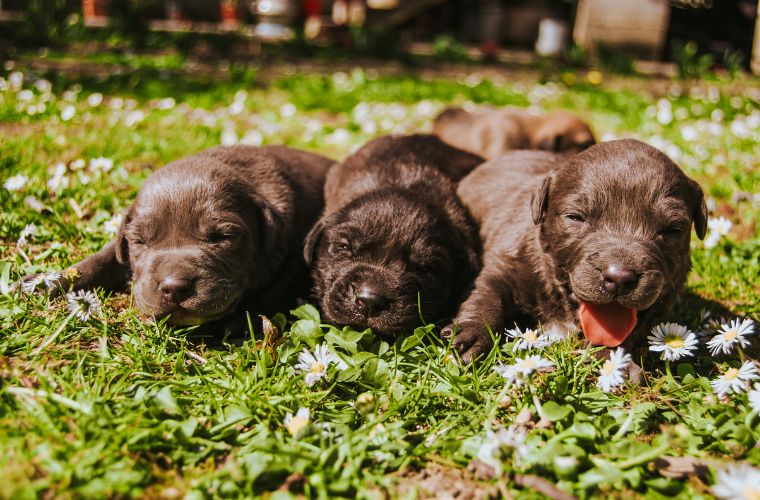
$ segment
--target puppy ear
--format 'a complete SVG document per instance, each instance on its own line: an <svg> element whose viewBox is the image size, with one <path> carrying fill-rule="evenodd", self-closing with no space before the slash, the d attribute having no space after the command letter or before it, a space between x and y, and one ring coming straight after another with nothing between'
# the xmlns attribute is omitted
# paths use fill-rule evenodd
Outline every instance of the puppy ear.
<svg viewBox="0 0 760 500"><path fill-rule="evenodd" d="M127 208L124 214L123 220L118 232L114 246L116 261L122 265L127 265L129 262L129 257L128 242L125 233L126 226L131 222L132 216L132 206Z"/></svg>
<svg viewBox="0 0 760 500"><path fill-rule="evenodd" d="M544 180L540 188L533 193L531 200L531 209L533 222L537 225L543 222L548 205L548 193L551 182L551 176L547 176Z"/></svg>
<svg viewBox="0 0 760 500"><path fill-rule="evenodd" d="M691 199L692 214L694 222L694 227L697 235L700 240L704 239L707 231L708 211L703 191L699 184L689 178L692 201Z"/></svg>
<svg viewBox="0 0 760 500"><path fill-rule="evenodd" d="M254 203L258 209L259 229L259 234L269 256L274 256L283 251L286 243L282 240L285 232L285 221L281 213L270 203L263 198L257 195L252 195Z"/></svg>
<svg viewBox="0 0 760 500"><path fill-rule="evenodd" d="M304 259L307 265L311 265L314 258L314 253L321 237L325 226L325 220L323 217L313 226L307 235L304 242L304 248L303 253Z"/></svg>

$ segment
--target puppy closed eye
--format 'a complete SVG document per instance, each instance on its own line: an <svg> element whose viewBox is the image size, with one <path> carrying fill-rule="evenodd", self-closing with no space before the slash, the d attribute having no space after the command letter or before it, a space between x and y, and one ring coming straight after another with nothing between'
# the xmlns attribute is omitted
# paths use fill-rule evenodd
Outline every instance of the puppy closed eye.
<svg viewBox="0 0 760 500"><path fill-rule="evenodd" d="M659 235L665 237L674 237L679 236L684 233L684 229L680 226L673 225L671 226L667 226L663 228L659 231Z"/></svg>
<svg viewBox="0 0 760 500"><path fill-rule="evenodd" d="M205 238L208 242L215 244L219 244L236 241L240 234L240 233L237 227L230 225L223 225L212 228L206 235Z"/></svg>
<svg viewBox="0 0 760 500"><path fill-rule="evenodd" d="M353 249L351 244L349 240L341 238L341 239L331 242L329 246L329 253L336 256L342 256L349 257L353 255Z"/></svg>
<svg viewBox="0 0 760 500"><path fill-rule="evenodd" d="M572 225L582 225L586 223L586 219L582 214L572 212L565 214L565 219Z"/></svg>

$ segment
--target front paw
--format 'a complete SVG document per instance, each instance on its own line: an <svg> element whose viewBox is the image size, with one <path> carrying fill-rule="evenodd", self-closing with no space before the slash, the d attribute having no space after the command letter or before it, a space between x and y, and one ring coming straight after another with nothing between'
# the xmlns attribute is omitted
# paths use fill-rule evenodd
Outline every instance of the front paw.
<svg viewBox="0 0 760 500"><path fill-rule="evenodd" d="M484 323L474 322L468 322L456 323L456 322L443 328L441 333L443 337L448 339L454 336L453 344L455 349L459 352L462 360L466 363L470 363L476 359L487 354L493 348L493 342L489 333Z"/></svg>

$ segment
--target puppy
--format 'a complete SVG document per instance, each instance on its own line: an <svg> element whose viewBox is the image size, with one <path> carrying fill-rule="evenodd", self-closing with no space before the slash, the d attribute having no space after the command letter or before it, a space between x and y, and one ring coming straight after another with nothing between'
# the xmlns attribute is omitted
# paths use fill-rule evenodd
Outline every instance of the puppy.
<svg viewBox="0 0 760 500"><path fill-rule="evenodd" d="M257 312L270 312L289 305L309 288L308 271L302 258L302 241L323 207L324 178L333 161L317 155L280 146L260 147L234 146L214 148L168 164L151 175L145 182L132 205L127 209L117 238L97 253L74 265L64 276L78 276L73 282L62 280L61 288L86 289L100 287L109 290L124 289L131 281L135 302L142 312L159 318L168 317L168 322L175 325L195 325L225 319L244 309Z"/></svg>
<svg viewBox="0 0 760 500"><path fill-rule="evenodd" d="M486 108L473 112L469 112L459 108L449 108L440 114L434 122L433 133L439 136L444 142L491 160L511 150L528 149L570 153L578 152L594 144L595 139L588 125L574 115L564 111L554 111L544 115L536 115L524 110L513 108L502 109Z"/></svg>
<svg viewBox="0 0 760 500"><path fill-rule="evenodd" d="M541 322L545 331L580 328L592 344L612 347L622 344L630 351L671 307L690 270L689 239L692 222L700 240L707 229L707 211L702 190L663 153L637 140L618 140L599 144L571 157L543 152L514 152L483 164L462 181L457 192L478 223L484 247L483 268L475 283L473 291L460 308L454 323L443 330L446 337L456 332L454 344L467 362L489 351L493 345L487 327L496 332L528 317Z"/></svg>
<svg viewBox="0 0 760 500"><path fill-rule="evenodd" d="M482 162L481 158L451 147L430 135L383 136L370 142L331 170L325 185L326 211L306 238L304 256L311 266L316 295L326 321L361 329L370 328L377 334L389 338L405 333L422 323L421 314L428 320L439 320L453 314L478 269L477 233L468 213L458 200L454 181L473 169Z"/></svg>

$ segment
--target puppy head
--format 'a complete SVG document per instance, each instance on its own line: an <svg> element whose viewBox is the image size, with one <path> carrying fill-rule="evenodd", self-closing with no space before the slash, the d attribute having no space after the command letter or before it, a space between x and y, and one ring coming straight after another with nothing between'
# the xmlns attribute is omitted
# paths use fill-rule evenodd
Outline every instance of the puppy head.
<svg viewBox="0 0 760 500"><path fill-rule="evenodd" d="M531 149L535 149L563 153L575 153L583 150L596 143L592 132L587 124L573 114L562 111L555 111L543 117L538 126L531 134Z"/></svg>
<svg viewBox="0 0 760 500"><path fill-rule="evenodd" d="M146 181L133 205L128 209L117 240L117 259L122 263L129 263L133 280L132 288L136 303L143 312L158 317L169 317L169 322L176 325L193 325L215 320L231 312L246 291L256 287L263 269L268 268L269 250L266 246L277 239L279 223L277 213L270 205L255 195L251 186L213 159L196 157L178 161L161 168Z"/></svg>
<svg viewBox="0 0 760 500"><path fill-rule="evenodd" d="M578 299L578 318L587 338L596 344L612 346L621 344L655 304L662 307L684 283L690 266L689 243L692 222L699 237L704 238L707 225L707 212L701 187L684 174L668 157L654 148L635 140L623 140L602 143L574 156L562 167L547 178L534 196L532 206L534 222L541 225L540 236L543 249L550 257L558 279Z"/></svg>
<svg viewBox="0 0 760 500"><path fill-rule="evenodd" d="M420 312L429 320L436 320L450 312L459 296L477 271L477 256L461 234L442 210L406 193L393 190L381 190L359 198L317 223L305 240L305 258L312 268L316 291L324 315L328 321L360 329L369 328L381 336L392 337L406 333L421 323Z"/></svg>

